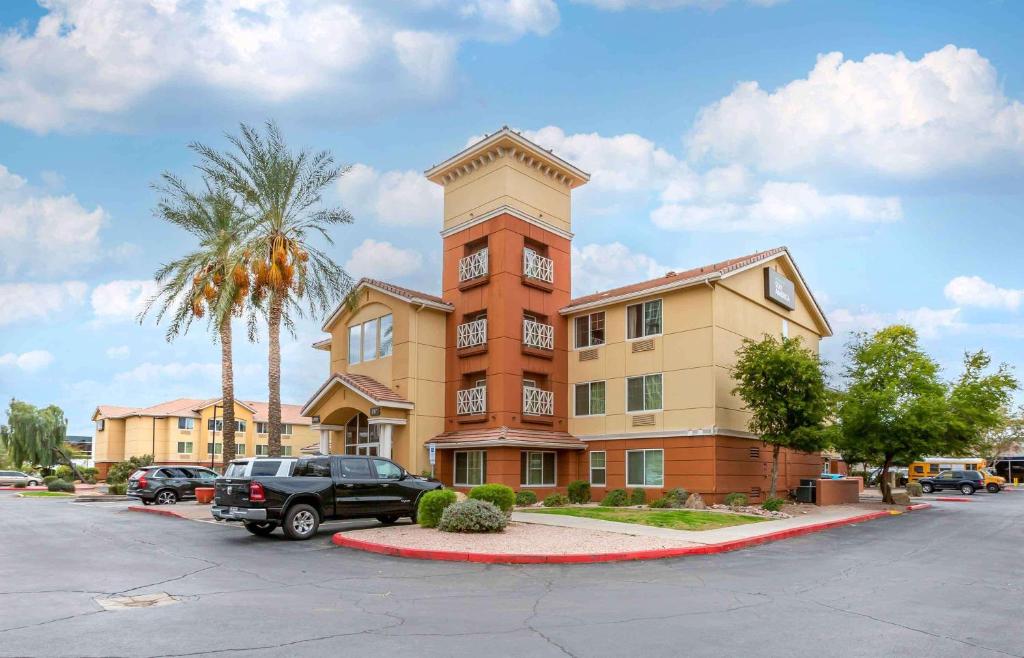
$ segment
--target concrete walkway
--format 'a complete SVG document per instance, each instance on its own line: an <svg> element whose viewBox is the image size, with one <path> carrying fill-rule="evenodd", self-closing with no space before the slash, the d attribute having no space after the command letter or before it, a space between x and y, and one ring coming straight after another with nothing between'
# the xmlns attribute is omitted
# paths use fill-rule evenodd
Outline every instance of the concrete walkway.
<svg viewBox="0 0 1024 658"><path fill-rule="evenodd" d="M595 530L635 536L652 537L687 542L696 545L710 545L753 538L778 532L853 518L867 514L873 510L852 506L831 506L824 508L817 508L807 514L789 518L701 531L690 531L562 515L524 512L513 512L511 519L516 522Z"/></svg>

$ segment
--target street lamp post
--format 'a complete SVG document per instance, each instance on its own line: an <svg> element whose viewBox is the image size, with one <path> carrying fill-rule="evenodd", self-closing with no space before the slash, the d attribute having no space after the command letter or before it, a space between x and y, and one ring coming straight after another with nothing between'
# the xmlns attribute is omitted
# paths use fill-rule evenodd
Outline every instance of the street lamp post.
<svg viewBox="0 0 1024 658"><path fill-rule="evenodd" d="M212 429L212 439L210 445L210 467L212 471L214 468L214 460L216 448L217 416L217 411L220 406L215 404L213 407L214 408Z"/></svg>

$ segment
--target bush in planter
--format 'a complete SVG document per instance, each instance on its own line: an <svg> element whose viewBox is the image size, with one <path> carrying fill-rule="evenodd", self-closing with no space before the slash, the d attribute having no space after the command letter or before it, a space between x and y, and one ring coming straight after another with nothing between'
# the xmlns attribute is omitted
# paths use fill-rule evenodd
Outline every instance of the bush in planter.
<svg viewBox="0 0 1024 658"><path fill-rule="evenodd" d="M649 507L653 509L668 508L672 506L667 498L663 497L652 501L649 503Z"/></svg>
<svg viewBox="0 0 1024 658"><path fill-rule="evenodd" d="M630 493L630 505L642 505L646 504L646 493L643 489L635 488Z"/></svg>
<svg viewBox="0 0 1024 658"><path fill-rule="evenodd" d="M537 501L537 496L534 492L527 490L522 490L516 494L515 503L518 506L529 506L535 504Z"/></svg>
<svg viewBox="0 0 1024 658"><path fill-rule="evenodd" d="M472 488L468 495L470 499L485 501L492 503L504 512L509 513L515 505L516 494L510 487L500 484L484 484Z"/></svg>
<svg viewBox="0 0 1024 658"><path fill-rule="evenodd" d="M921 483L914 481L916 482L908 482L906 486L906 493L910 496L915 497L919 497L923 495L923 489Z"/></svg>
<svg viewBox="0 0 1024 658"><path fill-rule="evenodd" d="M626 506L628 502L628 495L625 489L614 489L607 492L607 493L600 503L601 506L610 507L617 507Z"/></svg>
<svg viewBox="0 0 1024 658"><path fill-rule="evenodd" d="M113 495L125 495L127 490L127 483L117 483L108 485L108 494Z"/></svg>
<svg viewBox="0 0 1024 658"><path fill-rule="evenodd" d="M562 507L567 505L570 501L566 496L559 493L553 493L546 497L542 503L544 507Z"/></svg>
<svg viewBox="0 0 1024 658"><path fill-rule="evenodd" d="M449 506L455 504L457 500L456 493L451 490L441 489L427 492L423 494L420 499L417 510L417 521L420 526L428 528L436 528L444 510Z"/></svg>
<svg viewBox="0 0 1024 658"><path fill-rule="evenodd" d="M664 498L666 502L666 507L675 508L681 508L684 506L689 494L689 492L683 488L678 487L665 491Z"/></svg>
<svg viewBox="0 0 1024 658"><path fill-rule="evenodd" d="M785 500L781 498L767 498L762 504L762 509L769 511L775 512L780 511L785 503Z"/></svg>
<svg viewBox="0 0 1024 658"><path fill-rule="evenodd" d="M568 501L572 503L579 504L590 502L591 496L591 491L590 482L583 480L577 480L569 483L568 488Z"/></svg>
<svg viewBox="0 0 1024 658"><path fill-rule="evenodd" d="M54 492L75 493L75 485L62 479L56 479L47 484L48 491Z"/></svg>
<svg viewBox="0 0 1024 658"><path fill-rule="evenodd" d="M438 530L448 532L480 533L497 532L503 531L509 521L506 515L499 507L488 501L473 498L450 505L445 508L437 525Z"/></svg>
<svg viewBox="0 0 1024 658"><path fill-rule="evenodd" d="M725 495L724 502L727 506L735 508L745 506L748 504L748 499L747 494L736 492Z"/></svg>

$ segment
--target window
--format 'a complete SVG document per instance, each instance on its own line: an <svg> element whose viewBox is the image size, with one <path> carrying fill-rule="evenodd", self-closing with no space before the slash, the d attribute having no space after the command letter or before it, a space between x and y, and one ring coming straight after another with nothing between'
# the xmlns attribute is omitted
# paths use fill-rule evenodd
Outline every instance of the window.
<svg viewBox="0 0 1024 658"><path fill-rule="evenodd" d="M373 461L376 472L379 479L394 480L400 480L403 474L402 469L392 462L384 459L374 459Z"/></svg>
<svg viewBox="0 0 1024 658"><path fill-rule="evenodd" d="M349 326L348 360L350 364L357 364L360 362L361 350L361 333L362 325Z"/></svg>
<svg viewBox="0 0 1024 658"><path fill-rule="evenodd" d="M212 419L212 418L208 420L207 426L209 431L223 431L223 418ZM236 432L246 432L246 420L235 420Z"/></svg>
<svg viewBox="0 0 1024 658"><path fill-rule="evenodd" d="M193 450L193 443L190 441L177 441L177 453L182 454L191 454Z"/></svg>
<svg viewBox="0 0 1024 658"><path fill-rule="evenodd" d="M295 465L293 476L324 477L328 478L332 477L331 472L330 457L319 457L301 460Z"/></svg>
<svg viewBox="0 0 1024 658"><path fill-rule="evenodd" d="M177 420L178 430L188 430L190 431L194 429L194 418L179 417Z"/></svg>
<svg viewBox="0 0 1024 658"><path fill-rule="evenodd" d="M602 451L589 452L590 464L590 483L595 486L606 486L606 452Z"/></svg>
<svg viewBox="0 0 1024 658"><path fill-rule="evenodd" d="M237 456L244 456L246 447L244 443L235 443L235 451Z"/></svg>
<svg viewBox="0 0 1024 658"><path fill-rule="evenodd" d="M256 422L256 429L258 434L267 434L268 432L269 423L265 422Z"/></svg>
<svg viewBox="0 0 1024 658"><path fill-rule="evenodd" d="M662 374L654 374L627 378L627 412L634 412L653 411L662 409Z"/></svg>
<svg viewBox="0 0 1024 658"><path fill-rule="evenodd" d="M97 431L104 431L105 427L105 419L100 419L96 421L96 427Z"/></svg>
<svg viewBox="0 0 1024 658"><path fill-rule="evenodd" d="M284 456L292 456L292 446L281 446L281 455Z"/></svg>
<svg viewBox="0 0 1024 658"><path fill-rule="evenodd" d="M632 339L655 335L662 333L662 301L659 299L633 305L627 307L627 338Z"/></svg>
<svg viewBox="0 0 1024 658"><path fill-rule="evenodd" d="M789 324L787 319L783 319L782 322L781 334L783 338L789 338Z"/></svg>
<svg viewBox="0 0 1024 658"><path fill-rule="evenodd" d="M277 460L260 460L252 463L251 476L276 476L280 467L281 462Z"/></svg>
<svg viewBox="0 0 1024 658"><path fill-rule="evenodd" d="M222 454L223 450L223 446L222 443L217 443L207 442L207 452L215 454Z"/></svg>
<svg viewBox="0 0 1024 658"><path fill-rule="evenodd" d="M341 477L353 479L371 479L371 473L368 459L350 458L345 458L341 460Z"/></svg>
<svg viewBox="0 0 1024 658"><path fill-rule="evenodd" d="M605 319L605 312L597 312L591 314L575 318L575 346L578 348L584 348L603 345L605 341L605 333L604 329Z"/></svg>
<svg viewBox="0 0 1024 658"><path fill-rule="evenodd" d="M663 487L664 455L663 450L658 449L650 450L631 450L626 452L627 486L632 487Z"/></svg>
<svg viewBox="0 0 1024 658"><path fill-rule="evenodd" d="M523 451L521 455L521 484L525 486L554 486L556 479L555 469L556 465L556 454L552 452L531 452Z"/></svg>
<svg viewBox="0 0 1024 658"><path fill-rule="evenodd" d="M348 455L356 455L377 456L379 452L379 425L368 425L368 417L364 414L358 413L346 424L345 435L345 448L344 453Z"/></svg>
<svg viewBox="0 0 1024 658"><path fill-rule="evenodd" d="M269 444L255 444L255 456L265 456L269 455Z"/></svg>
<svg viewBox="0 0 1024 658"><path fill-rule="evenodd" d="M373 319L363 323L362 334L362 361L374 360L377 355L377 320Z"/></svg>
<svg viewBox="0 0 1024 658"><path fill-rule="evenodd" d="M380 317L380 334L379 357L386 357L392 355L393 337L393 318L391 314Z"/></svg>
<svg viewBox="0 0 1024 658"><path fill-rule="evenodd" d="M459 486L474 486L484 484L486 477L486 451L457 451L454 456L454 485Z"/></svg>
<svg viewBox="0 0 1024 658"><path fill-rule="evenodd" d="M575 385L575 416L601 415L605 413L605 401L606 383L603 381L578 384Z"/></svg>

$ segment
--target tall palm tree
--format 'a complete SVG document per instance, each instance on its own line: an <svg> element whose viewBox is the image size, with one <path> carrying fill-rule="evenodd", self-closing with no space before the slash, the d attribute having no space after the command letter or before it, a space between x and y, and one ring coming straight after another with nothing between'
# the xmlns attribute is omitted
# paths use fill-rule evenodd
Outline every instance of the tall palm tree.
<svg viewBox="0 0 1024 658"><path fill-rule="evenodd" d="M242 314L249 291L249 278L244 247L247 225L230 190L207 181L203 193L192 192L182 180L166 172L156 188L162 195L155 212L157 216L191 233L198 241L197 248L183 257L161 266L153 275L159 287L138 317L140 324L155 305L157 324L168 317L167 340L171 341L188 330L193 322L209 314L209 324L220 344L221 358L223 418L223 464L235 458L235 436L234 389L232 355L232 317Z"/></svg>
<svg viewBox="0 0 1024 658"><path fill-rule="evenodd" d="M324 252L312 244L313 238L320 237L329 245L334 245L328 230L332 225L352 223L353 217L341 206L323 207L322 193L349 169L336 165L330 152L290 151L276 123L268 122L263 133L243 123L238 136L227 135L233 151L221 152L198 142L190 146L203 158L200 167L211 179L228 188L243 201L242 207L253 232L245 247L251 254L250 268L253 282L250 298L250 337L255 338L255 313L258 309L268 322L269 454L279 457L281 448L280 353L280 331L282 324L294 335L294 321L307 311L315 316L328 312L351 288L350 276Z"/></svg>

